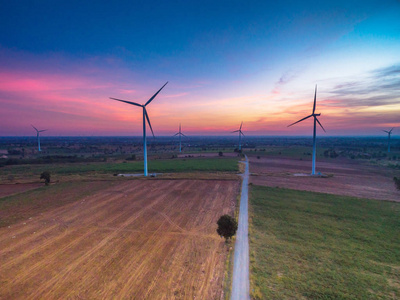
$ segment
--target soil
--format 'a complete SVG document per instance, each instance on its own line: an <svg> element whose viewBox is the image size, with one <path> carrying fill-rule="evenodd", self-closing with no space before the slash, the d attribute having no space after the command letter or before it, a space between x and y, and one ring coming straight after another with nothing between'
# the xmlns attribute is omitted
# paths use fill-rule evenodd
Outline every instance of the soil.
<svg viewBox="0 0 400 300"><path fill-rule="evenodd" d="M21 183L19 184L0 184L0 198L3 197L8 196L19 193L38 188L44 186L44 183Z"/></svg>
<svg viewBox="0 0 400 300"><path fill-rule="evenodd" d="M195 180L132 180L117 183L113 186L91 194L80 200L34 214L25 220L0 229L0 299L98 299L102 298L137 299L221 299L223 292L223 278L227 250L223 239L216 234L216 221L222 214L233 213L239 189L239 181Z"/></svg>
<svg viewBox="0 0 400 300"><path fill-rule="evenodd" d="M281 187L293 189L310 191L364 198L395 201L400 201L400 191L396 190L393 180L394 176L399 176L399 172L382 166L369 165L357 160L347 160L333 159L330 161L317 161L316 166L316 173L320 172L328 177L319 177L303 176L311 173L311 160L301 160L290 158L268 157L262 157L258 160L256 156L249 156L251 177L250 182L254 184L275 187Z"/></svg>

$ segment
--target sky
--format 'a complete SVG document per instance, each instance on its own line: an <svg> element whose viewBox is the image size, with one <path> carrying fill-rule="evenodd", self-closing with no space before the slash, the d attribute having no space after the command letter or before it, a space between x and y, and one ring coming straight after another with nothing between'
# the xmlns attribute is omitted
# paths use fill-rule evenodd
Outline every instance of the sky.
<svg viewBox="0 0 400 300"><path fill-rule="evenodd" d="M400 126L400 1L391 0L369 1L238 1L232 0L166 1L0 1L0 136L25 136L36 135L31 124L40 129L49 129L42 135L53 136L129 136L142 134L142 108L108 99L112 97L143 104L168 81L167 85L147 107L155 136L172 135L178 131L179 122L185 135L228 135L242 124L245 135L312 135L312 118L290 127L286 126L312 113L315 86L317 85L317 113L326 133L319 127L318 136L382 135L382 130Z"/></svg>

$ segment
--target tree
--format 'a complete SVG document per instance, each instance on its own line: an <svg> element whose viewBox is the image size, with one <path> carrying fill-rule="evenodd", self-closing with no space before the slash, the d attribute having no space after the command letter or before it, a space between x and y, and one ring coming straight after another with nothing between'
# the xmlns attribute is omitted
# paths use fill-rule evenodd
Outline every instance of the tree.
<svg viewBox="0 0 400 300"><path fill-rule="evenodd" d="M237 229L238 225L235 219L229 215L222 215L217 222L218 228L217 227L217 232L220 236L225 238L226 241L236 234Z"/></svg>
<svg viewBox="0 0 400 300"><path fill-rule="evenodd" d="M396 190L400 190L400 179L396 177L393 178L396 188L398 189Z"/></svg>
<svg viewBox="0 0 400 300"><path fill-rule="evenodd" d="M222 155L223 157L223 152L221 150L219 153L220 158Z"/></svg>
<svg viewBox="0 0 400 300"><path fill-rule="evenodd" d="M40 179L44 179L45 181L45 185L49 185L50 183L50 177L51 177L49 172L47 171L45 171L41 173L40 178Z"/></svg>

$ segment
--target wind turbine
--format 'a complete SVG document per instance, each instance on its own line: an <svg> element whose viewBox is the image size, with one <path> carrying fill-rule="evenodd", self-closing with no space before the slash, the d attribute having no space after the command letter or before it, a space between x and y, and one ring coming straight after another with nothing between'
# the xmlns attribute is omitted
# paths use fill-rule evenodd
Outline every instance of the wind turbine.
<svg viewBox="0 0 400 300"><path fill-rule="evenodd" d="M388 153L390 153L390 139L392 132L393 128L394 129L393 127L390 131L382 130L383 131L387 133L388 133Z"/></svg>
<svg viewBox="0 0 400 300"><path fill-rule="evenodd" d="M46 130L39 130L35 127L32 125L31 125L35 130L37 133L38 149L38 151L41 151L40 142L40 132L48 131Z"/></svg>
<svg viewBox="0 0 400 300"><path fill-rule="evenodd" d="M179 152L181 152L181 136L185 136L186 137L186 135L184 135L181 131L181 124L179 124L179 132L174 135L175 136L179 135Z"/></svg>
<svg viewBox="0 0 400 300"><path fill-rule="evenodd" d="M315 175L316 152L316 123L318 123L324 131L325 132L326 132L324 128L317 118L317 116L318 116L322 115L320 113L318 114L315 113L316 106L316 102L317 84L315 87L315 91L314 102L313 107L312 114L293 123L287 126L289 127L300 122L309 118L312 117L314 118L313 137L313 148L312 167L312 175Z"/></svg>
<svg viewBox="0 0 400 300"><path fill-rule="evenodd" d="M166 82L147 102L143 105L133 102L119 99L113 98L110 97L110 99L118 101L137 106L142 107L143 111L143 138L144 158L144 176L148 176L147 159L147 150L146 129L146 118L154 138L154 133L146 110L146 106L152 101L165 86L168 82Z"/></svg>
<svg viewBox="0 0 400 300"><path fill-rule="evenodd" d="M242 122L239 129L235 131L230 132L232 133L239 132L239 151L241 151L241 137L242 135L245 136L242 131L241 129L243 124L243 122Z"/></svg>

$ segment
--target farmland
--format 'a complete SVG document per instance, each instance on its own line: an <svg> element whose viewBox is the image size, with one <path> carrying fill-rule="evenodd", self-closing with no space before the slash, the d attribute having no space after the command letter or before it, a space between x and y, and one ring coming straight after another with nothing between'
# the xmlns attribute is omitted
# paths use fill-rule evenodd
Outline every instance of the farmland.
<svg viewBox="0 0 400 300"><path fill-rule="evenodd" d="M398 299L400 295L400 264L399 227L400 207L399 203L371 200L286 189L257 186L251 187L250 204L250 216L251 288L253 299Z"/></svg>
<svg viewBox="0 0 400 300"><path fill-rule="evenodd" d="M3 168L0 168L0 178L2 182L8 182L7 177L11 175L15 177L14 181L25 182L30 182L39 178L41 172L45 170L49 171L54 180L64 180L71 176L76 178L77 176L82 177L100 177L106 175L101 178L109 178L109 175L121 173L143 173L143 161L121 162L101 162L79 163L62 164L58 163L54 164L39 164L17 165L4 166ZM217 156L212 158L196 158L166 159L156 160L148 162L149 172L163 173L206 172L238 172L237 157L218 158Z"/></svg>
<svg viewBox="0 0 400 300"><path fill-rule="evenodd" d="M34 204L25 203L33 210L31 215L23 215L23 220L11 221L0 229L0 265L0 298L131 298L166 299L171 298L212 299L221 297L226 256L226 248L223 241L216 233L216 221L221 214L234 212L239 186L238 181L180 180L130 180L126 181L111 181L104 185L92 186L91 191L85 191L82 195L56 199L51 191L56 185L24 193L40 193L35 197L48 201L66 201L54 206L44 205L39 211ZM7 201L13 203L10 198L18 196L9 196Z"/></svg>
<svg viewBox="0 0 400 300"><path fill-rule="evenodd" d="M400 201L400 196L393 183L393 176L399 176L399 171L379 165L372 165L358 160L342 159L317 161L316 170L326 175L326 178L318 178L307 176L298 176L302 174L311 173L311 160L302 160L290 158L274 157L262 157L258 158L254 155L250 155L250 171L252 175L250 180L253 184L274 187L279 187L349 196L394 201Z"/></svg>

